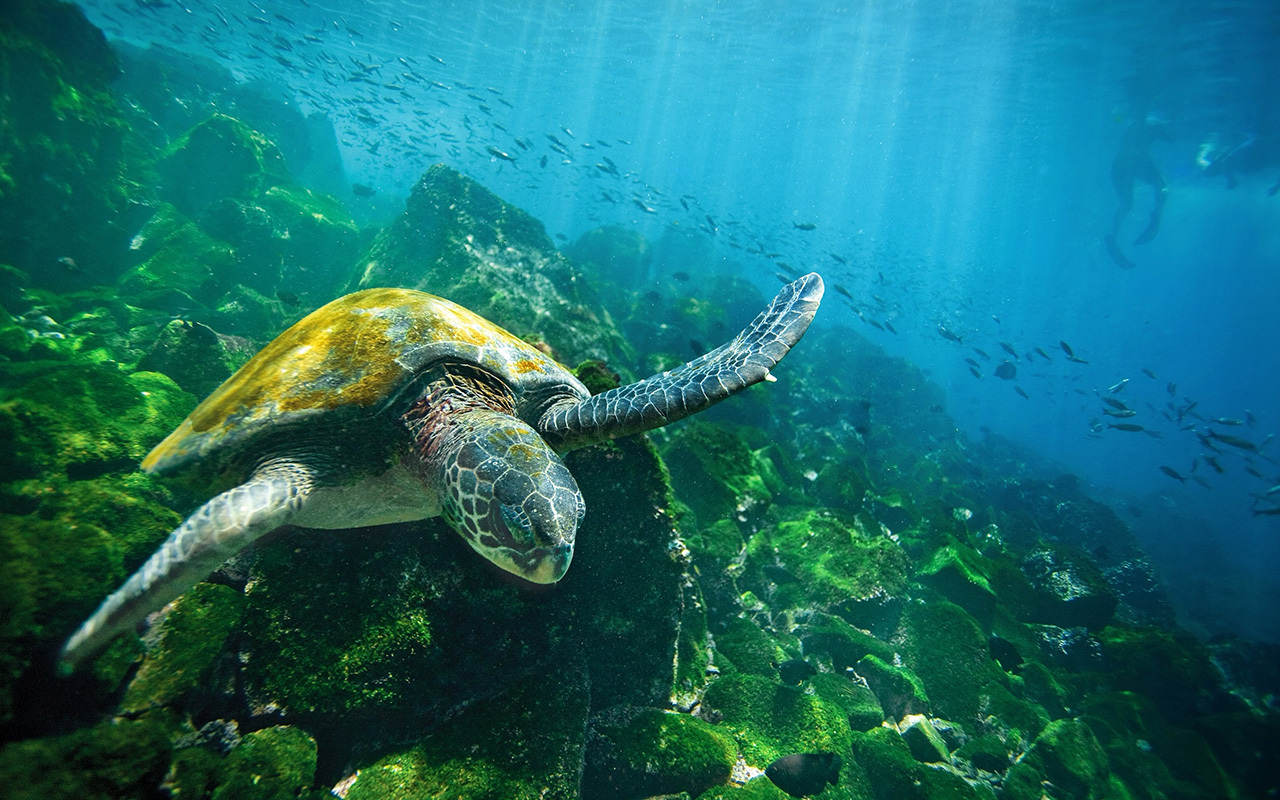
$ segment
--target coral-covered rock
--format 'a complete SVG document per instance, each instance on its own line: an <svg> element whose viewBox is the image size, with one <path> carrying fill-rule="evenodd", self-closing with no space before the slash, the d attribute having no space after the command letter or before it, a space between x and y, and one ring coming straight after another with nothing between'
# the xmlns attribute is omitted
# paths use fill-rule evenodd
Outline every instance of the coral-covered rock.
<svg viewBox="0 0 1280 800"><path fill-rule="evenodd" d="M556 250L541 223L522 210L508 204L476 182L443 165L432 166L414 188L403 215L381 233L363 260L352 289L385 286L415 288L449 298L519 336L537 333L569 364L590 358L616 364L628 362L626 346L568 260Z"/></svg>
<svg viewBox="0 0 1280 800"><path fill-rule="evenodd" d="M1111 618L1118 604L1118 599L1099 570L1083 553L1044 545L1027 555L1022 561L1022 569L1038 595L1038 601L1028 621L1067 627L1081 626L1094 630L1102 628Z"/></svg>

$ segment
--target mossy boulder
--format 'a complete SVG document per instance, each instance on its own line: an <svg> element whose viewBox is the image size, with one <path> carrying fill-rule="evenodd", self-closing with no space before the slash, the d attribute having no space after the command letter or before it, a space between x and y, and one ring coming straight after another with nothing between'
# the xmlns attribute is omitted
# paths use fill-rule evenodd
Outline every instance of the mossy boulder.
<svg viewBox="0 0 1280 800"><path fill-rule="evenodd" d="M677 493L693 512L697 525L711 526L726 519L741 524L756 521L773 496L764 479L754 454L739 431L733 427L696 420L674 428L662 450L664 460L672 474Z"/></svg>
<svg viewBox="0 0 1280 800"><path fill-rule="evenodd" d="M488 693L532 673L550 669L566 648L583 647L594 691L614 702L662 705L676 692L695 691L705 679L705 613L675 547L668 483L651 445L642 439L631 439L575 453L569 460L589 509L580 532L573 568L554 589L541 591L507 580L440 521L382 527L362 534L318 532L290 535L260 549L251 568L241 647L248 659L241 672L252 706L281 708L305 718L338 715L374 724L391 714L430 719L478 693Z"/></svg>
<svg viewBox="0 0 1280 800"><path fill-rule="evenodd" d="M1241 796L1236 782L1225 773L1207 740L1195 732L1166 723L1147 697L1131 692L1114 692L1086 698L1082 719L1095 735L1106 752L1112 769L1132 790L1136 797L1231 798Z"/></svg>
<svg viewBox="0 0 1280 800"><path fill-rule="evenodd" d="M778 677L777 664L789 657L776 640L747 618L737 617L728 622L726 629L715 634L715 662L723 674L746 673L771 678Z"/></svg>
<svg viewBox="0 0 1280 800"><path fill-rule="evenodd" d="M118 798L154 796L170 762L170 724L162 716L150 715L136 720L118 719L63 735L11 743L0 749L0 785L5 786L5 796L14 800L46 800L80 798L87 800L114 800Z"/></svg>
<svg viewBox="0 0 1280 800"><path fill-rule="evenodd" d="M866 683L877 699L887 718L895 721L909 714L928 714L931 707L927 692L920 678L907 668L888 663L872 654L863 657L853 668L854 673Z"/></svg>
<svg viewBox="0 0 1280 800"><path fill-rule="evenodd" d="M917 579L932 587L948 599L966 610L985 627L990 625L995 612L996 596L982 570L983 562L989 560L956 542L937 549L917 571Z"/></svg>
<svg viewBox="0 0 1280 800"><path fill-rule="evenodd" d="M583 761L589 696L582 665L563 665L552 680L544 676L526 677L507 690L473 704L416 744L388 748L389 752L367 758L355 773L342 781L348 800L432 800L446 796L454 800L578 800Z"/></svg>
<svg viewBox="0 0 1280 800"><path fill-rule="evenodd" d="M1167 718L1175 719L1192 709L1212 707L1216 692L1215 670L1208 649L1191 635L1182 631L1170 631L1146 627L1136 628L1109 626L1097 637L1101 646L1103 675L1106 683L1116 689L1138 692L1148 697Z"/></svg>
<svg viewBox="0 0 1280 800"><path fill-rule="evenodd" d="M287 243L283 255L280 288L302 298L315 297L317 305L348 280L356 260L361 237L359 229L343 205L331 196L290 183L272 186L258 198L258 203L274 217L287 233Z"/></svg>
<svg viewBox="0 0 1280 800"><path fill-rule="evenodd" d="M0 389L0 450L14 454L7 473L0 474L0 482L60 471L83 478L136 463L161 439L177 426L194 405L196 400L163 375L143 371L126 376L113 367L99 365L61 364L31 364L25 373L30 379L14 389Z"/></svg>
<svg viewBox="0 0 1280 800"><path fill-rule="evenodd" d="M749 765L762 769L783 755L801 752L846 752L851 734L847 714L840 705L817 694L810 694L799 688L787 686L758 675L738 674L722 677L710 684L705 693L701 715L716 722L717 727L732 737Z"/></svg>
<svg viewBox="0 0 1280 800"><path fill-rule="evenodd" d="M1113 616L1119 601L1100 571L1084 553L1066 548L1042 545L1022 559L1022 569L1038 595L1038 602L1027 621L1070 627L1081 626L1094 630L1101 629Z"/></svg>
<svg viewBox="0 0 1280 800"><path fill-rule="evenodd" d="M910 563L906 554L892 539L877 530L869 530L862 522L819 509L795 509L784 512L779 523L764 528L753 536L747 546L746 576L738 582L767 597L771 608L817 609L836 614L855 626L876 633L889 633L896 625L896 618L905 600ZM767 569L778 566L798 579L779 585L769 579Z"/></svg>
<svg viewBox="0 0 1280 800"><path fill-rule="evenodd" d="M224 335L201 323L184 320L172 320L163 328L148 352L138 363L139 369L161 373L169 377L184 390L200 398L207 396L253 355L253 346L244 338Z"/></svg>
<svg viewBox="0 0 1280 800"><path fill-rule="evenodd" d="M1051 722L1038 737L1022 759L1010 769L1004 787L1003 797L1012 800L1041 800L1045 781L1051 783L1062 796L1084 800L1124 800L1133 796L1120 780L1112 775L1108 757L1088 725L1078 719L1061 719Z"/></svg>
<svg viewBox="0 0 1280 800"><path fill-rule="evenodd" d="M155 310L188 315L212 304L233 285L238 269L235 253L231 245L208 234L174 205L162 204L134 238L134 253L141 261L120 277L118 284L120 295L132 304Z"/></svg>
<svg viewBox="0 0 1280 800"><path fill-rule="evenodd" d="M1008 677L992 657L987 637L975 619L958 606L944 601L911 603L904 611L900 635L903 640L902 659L922 680L937 714L951 720L975 720L994 714L1006 724L1034 735L1047 721L1044 711L1034 704L1019 699L1010 692Z"/></svg>
<svg viewBox="0 0 1280 800"><path fill-rule="evenodd" d="M148 639L156 642L148 650L121 703L122 711L133 712L171 703L184 693L198 686L222 651L228 638L239 623L245 600L242 593L226 586L201 582L166 608L163 617L148 631Z"/></svg>
<svg viewBox="0 0 1280 800"><path fill-rule="evenodd" d="M136 203L147 198L134 148L138 145L113 98L110 83L120 70L103 33L88 22L80 9L73 3L8 0L0 17L0 71L7 87L0 97L0 260L26 270L37 285L65 287L110 281L120 268ZM76 270L64 268L59 258L71 258Z"/></svg>
<svg viewBox="0 0 1280 800"><path fill-rule="evenodd" d="M830 658L833 671L841 674L858 663L864 656L873 655L885 662L893 662L895 650L887 643L851 625L839 617L827 614L814 614L808 623L798 631L806 653L824 655Z"/></svg>
<svg viewBox="0 0 1280 800"><path fill-rule="evenodd" d="M209 204L225 198L252 198L264 193L273 186L291 182L283 158L274 143L238 119L217 113L198 124L170 145L158 165L162 197L187 216L194 217L204 211Z"/></svg>
<svg viewBox="0 0 1280 800"><path fill-rule="evenodd" d="M225 764L220 785L212 792L211 800L285 800L308 795L315 776L317 756L316 741L303 730L290 726L273 726L247 734L232 750Z"/></svg>
<svg viewBox="0 0 1280 800"><path fill-rule="evenodd" d="M843 675L821 673L809 679L809 686L816 696L839 707L846 715L850 729L856 731L865 731L879 726L885 720L885 714L877 697L870 689Z"/></svg>
<svg viewBox="0 0 1280 800"><path fill-rule="evenodd" d="M617 365L630 362L628 347L570 262L556 250L541 223L525 212L505 202L473 180L444 165L433 165L414 187L402 215L383 230L361 261L351 290L390 285L418 289L443 296L466 307L521 337L536 332L568 364L591 358Z"/></svg>
<svg viewBox="0 0 1280 800"><path fill-rule="evenodd" d="M914 757L908 743L893 728L883 727L863 733L854 733L851 745L853 766L851 780L857 796L885 800L994 800L995 793L985 784L970 784L956 773L923 764Z"/></svg>
<svg viewBox="0 0 1280 800"><path fill-rule="evenodd" d="M595 278L625 287L636 288L643 286L648 282L652 257L652 251L648 239L641 233L632 229L614 225L610 225L588 230L564 250L566 254Z"/></svg>
<svg viewBox="0 0 1280 800"><path fill-rule="evenodd" d="M790 800L790 796L777 787L764 775L759 775L740 786L734 785L717 786L697 796L697 800Z"/></svg>
<svg viewBox="0 0 1280 800"><path fill-rule="evenodd" d="M694 797L710 787L727 782L737 757L736 744L726 733L696 717L653 709L615 708L596 716L591 722L591 738L583 780L582 800L636 800L657 795L684 792Z"/></svg>

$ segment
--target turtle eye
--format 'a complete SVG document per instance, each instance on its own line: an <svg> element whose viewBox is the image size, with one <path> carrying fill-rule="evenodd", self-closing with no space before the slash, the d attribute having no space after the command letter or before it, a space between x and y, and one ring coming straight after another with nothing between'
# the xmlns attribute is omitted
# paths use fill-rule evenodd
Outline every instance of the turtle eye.
<svg viewBox="0 0 1280 800"><path fill-rule="evenodd" d="M523 506L510 505L505 503L500 503L499 505L503 519L513 540L518 543L536 543L536 534L532 521Z"/></svg>

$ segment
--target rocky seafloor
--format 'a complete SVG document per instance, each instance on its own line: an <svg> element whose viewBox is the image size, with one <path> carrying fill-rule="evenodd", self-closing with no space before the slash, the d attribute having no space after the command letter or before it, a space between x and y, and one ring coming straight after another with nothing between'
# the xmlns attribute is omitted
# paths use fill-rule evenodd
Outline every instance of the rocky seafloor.
<svg viewBox="0 0 1280 800"><path fill-rule="evenodd" d="M648 257L648 243L632 231L600 228L559 252L537 220L445 165L428 170L398 218L379 229L358 225L339 200L297 182L325 159L262 131L296 130L287 116L253 118L227 96L205 97L172 66L113 51L71 5L10 3L0 27L0 485L0 793L10 798L360 798L780 800L787 797L762 770L795 753L839 754L838 782L814 797L833 798L1264 798L1280 792L1280 722L1275 705L1276 648L1239 641L1202 642L1179 628L1155 573L1121 520L1068 476L1030 475L1010 445L966 440L945 413L943 394L913 367L838 326L817 326L778 369L779 378L673 428L586 449L567 458L588 504L572 569L556 588L537 590L501 578L439 520L343 532L287 529L243 553L69 678L57 675L53 659L66 636L208 495L209 487L157 480L137 471L137 462L212 389L283 328L342 292L370 286L418 287L457 301L553 353L595 391L688 360L690 343L728 339L767 299L741 278L694 269L692 281L628 282ZM163 94L118 76L124 57L133 76L168 69Z"/></svg>

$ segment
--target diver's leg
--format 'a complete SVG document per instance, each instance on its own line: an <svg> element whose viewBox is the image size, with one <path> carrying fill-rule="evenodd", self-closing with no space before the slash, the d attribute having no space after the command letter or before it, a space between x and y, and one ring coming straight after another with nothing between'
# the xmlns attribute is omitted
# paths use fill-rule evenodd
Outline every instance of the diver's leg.
<svg viewBox="0 0 1280 800"><path fill-rule="evenodd" d="M1135 245L1146 244L1153 240L1159 230L1161 218L1167 195L1167 186L1153 161L1149 157L1142 160L1136 173L1136 177L1151 186L1155 193L1153 208L1147 226L1134 241Z"/></svg>

